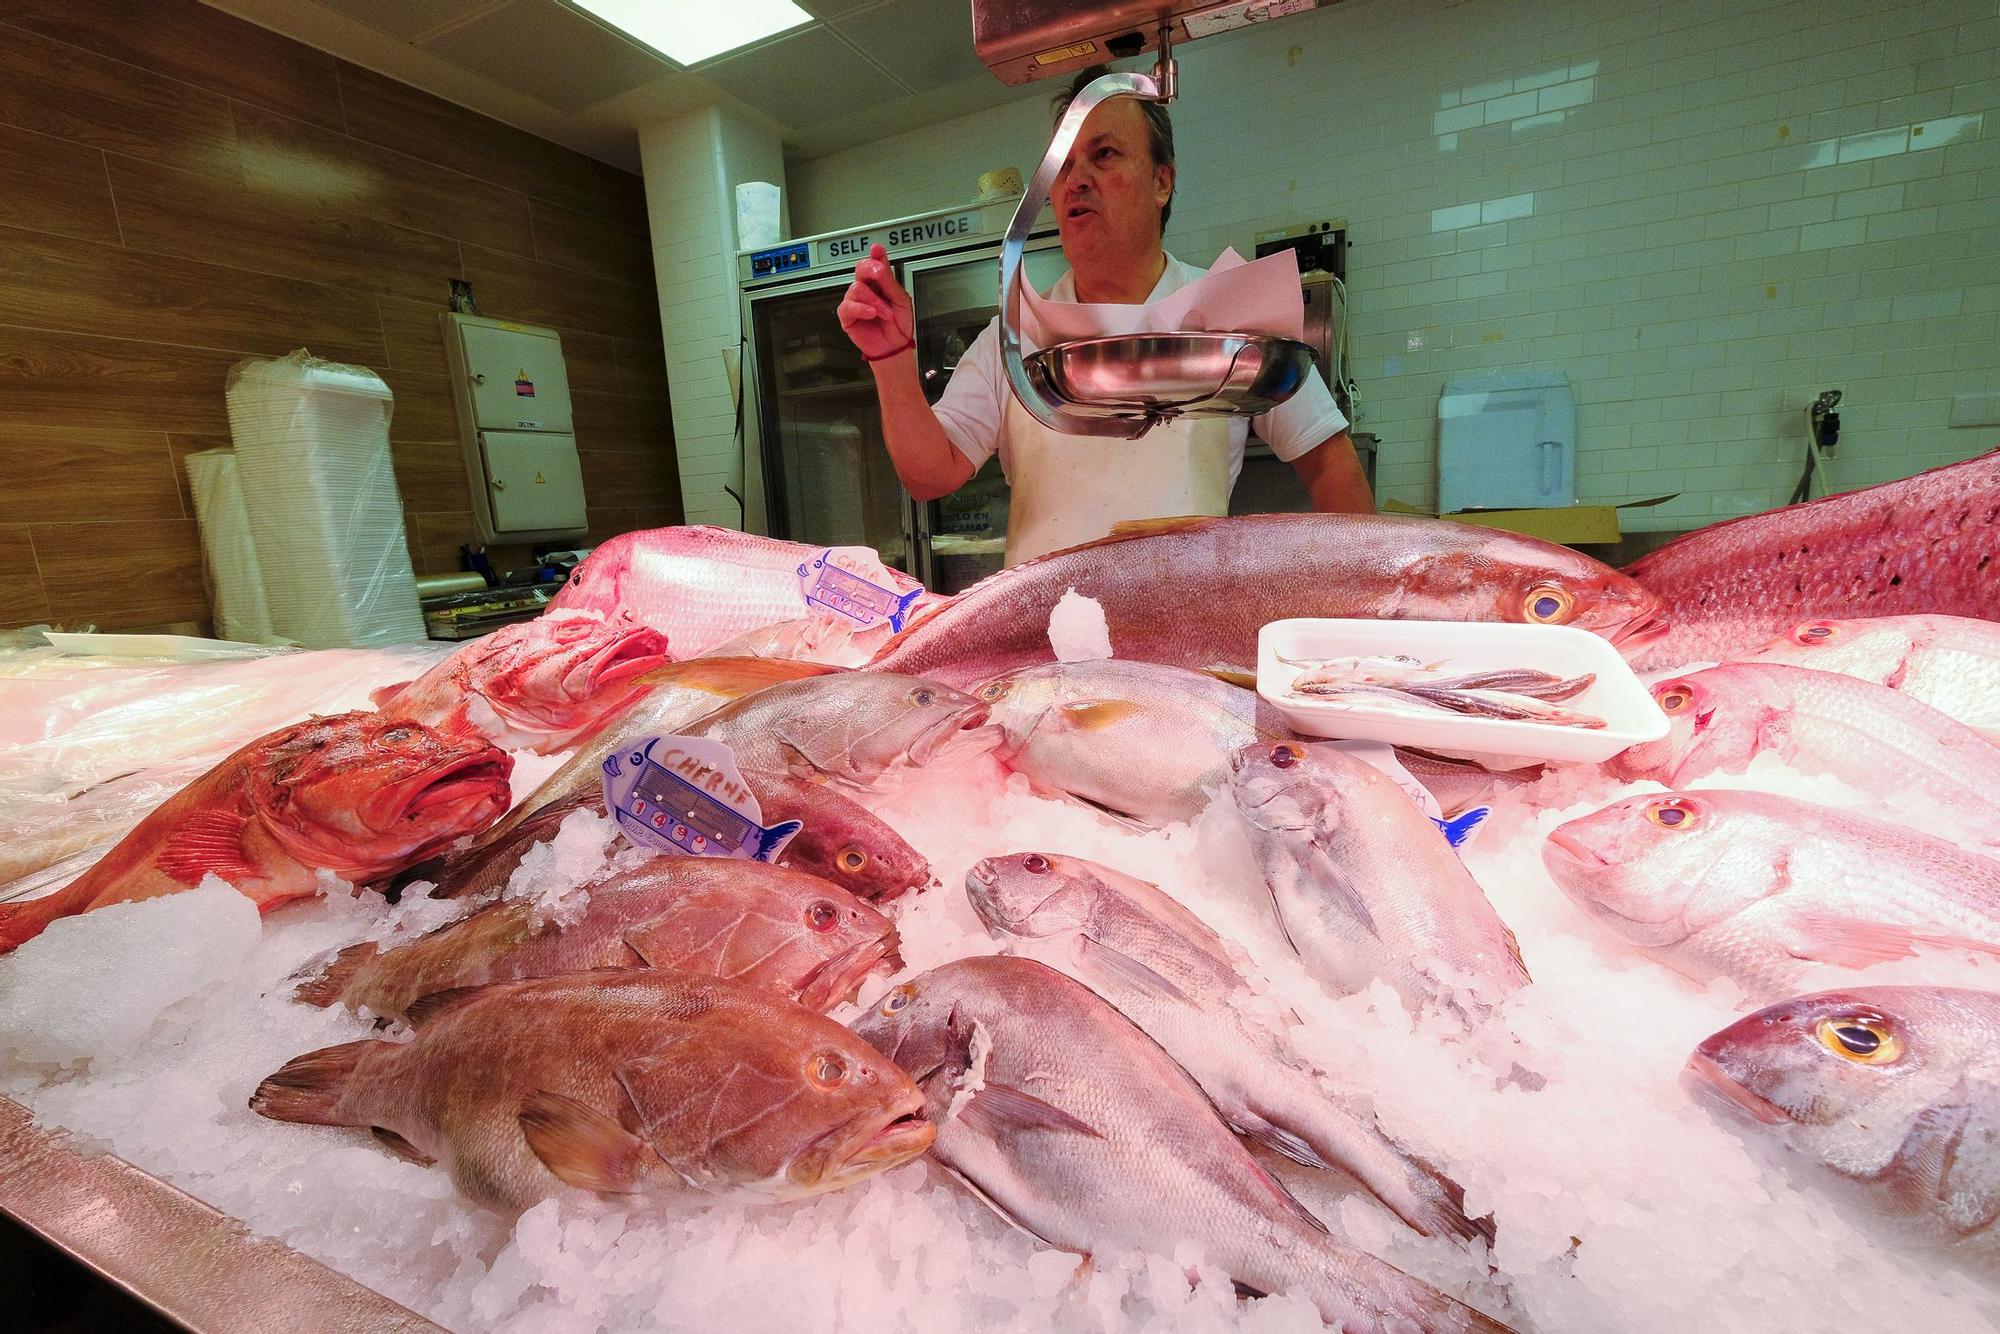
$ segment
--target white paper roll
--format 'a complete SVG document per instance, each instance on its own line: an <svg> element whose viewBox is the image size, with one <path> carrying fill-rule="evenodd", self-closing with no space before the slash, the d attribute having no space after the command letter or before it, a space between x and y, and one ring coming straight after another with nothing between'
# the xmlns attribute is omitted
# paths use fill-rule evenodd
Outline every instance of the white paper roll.
<svg viewBox="0 0 2000 1334"><path fill-rule="evenodd" d="M738 249L753 250L776 245L781 238L780 217L781 190L779 186L768 182L752 181L738 184L736 188L736 208Z"/></svg>

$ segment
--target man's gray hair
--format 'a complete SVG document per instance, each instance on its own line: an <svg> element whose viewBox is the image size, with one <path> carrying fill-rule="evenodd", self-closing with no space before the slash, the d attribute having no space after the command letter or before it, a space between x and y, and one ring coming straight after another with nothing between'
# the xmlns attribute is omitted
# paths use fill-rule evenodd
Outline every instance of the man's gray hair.
<svg viewBox="0 0 2000 1334"><path fill-rule="evenodd" d="M1140 105L1147 120L1149 148L1154 166L1175 166L1174 134L1167 107L1159 102L1141 101ZM1068 89L1052 98L1053 117L1058 121L1076 96L1092 81L1113 71L1108 65L1097 65L1079 71ZM1171 188L1169 198L1160 208L1160 223L1163 234L1171 212L1172 195Z"/></svg>

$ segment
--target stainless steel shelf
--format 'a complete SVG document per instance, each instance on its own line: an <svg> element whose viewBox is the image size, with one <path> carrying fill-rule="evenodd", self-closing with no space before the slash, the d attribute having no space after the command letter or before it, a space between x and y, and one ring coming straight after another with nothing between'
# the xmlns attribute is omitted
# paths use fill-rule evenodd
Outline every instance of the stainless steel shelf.
<svg viewBox="0 0 2000 1334"><path fill-rule="evenodd" d="M114 1156L80 1150L65 1135L36 1126L27 1108L0 1096L0 1211L118 1288L198 1334L266 1334L274 1330L350 1331L354 1334L439 1334L442 1327L277 1241L252 1236L242 1224Z"/></svg>

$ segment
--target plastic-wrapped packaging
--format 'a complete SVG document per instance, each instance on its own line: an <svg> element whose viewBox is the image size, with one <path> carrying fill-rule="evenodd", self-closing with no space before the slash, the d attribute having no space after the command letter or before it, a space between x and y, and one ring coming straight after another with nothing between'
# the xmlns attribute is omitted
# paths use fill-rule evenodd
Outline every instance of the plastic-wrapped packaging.
<svg viewBox="0 0 2000 1334"><path fill-rule="evenodd" d="M228 409L241 489L275 634L313 648L374 646L422 640L426 633L407 546L388 439L393 395L381 379L368 369L318 360L301 350L281 359L253 359L236 364L228 378Z"/></svg>
<svg viewBox="0 0 2000 1334"><path fill-rule="evenodd" d="M239 479L235 452L230 449L213 449L190 454L185 460L204 556L205 579L217 636L238 642L265 643L274 637L267 598Z"/></svg>

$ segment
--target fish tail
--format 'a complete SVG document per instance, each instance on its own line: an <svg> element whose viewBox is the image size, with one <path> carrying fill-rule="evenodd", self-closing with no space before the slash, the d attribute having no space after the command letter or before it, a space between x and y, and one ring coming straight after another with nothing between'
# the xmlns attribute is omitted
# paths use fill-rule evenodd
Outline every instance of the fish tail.
<svg viewBox="0 0 2000 1334"><path fill-rule="evenodd" d="M63 917L83 913L88 907L95 888L81 880L51 895L16 903L0 904L0 954L7 953L39 935L53 922Z"/></svg>
<svg viewBox="0 0 2000 1334"><path fill-rule="evenodd" d="M342 950L315 975L302 981L294 992L294 1000L324 1009L342 1000L362 970L379 956L380 950L376 942L363 942Z"/></svg>
<svg viewBox="0 0 2000 1334"><path fill-rule="evenodd" d="M1375 1257L1328 1236L1313 1237L1297 1256L1304 1271L1292 1283L1273 1285L1276 1290L1289 1290L1314 1302L1328 1322L1353 1331L1413 1330L1436 1334L1513 1334L1509 1326L1443 1293L1427 1283Z"/></svg>
<svg viewBox="0 0 2000 1334"><path fill-rule="evenodd" d="M252 1110L271 1119L307 1124L346 1125L352 1122L335 1110L359 1061L372 1047L392 1045L373 1039L363 1039L321 1049L296 1057L260 1084L248 1103Z"/></svg>

